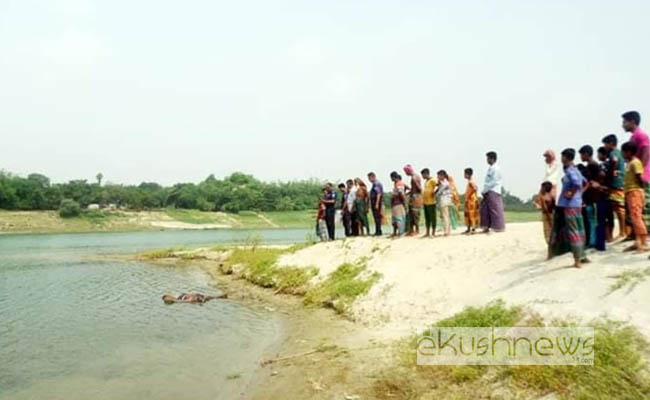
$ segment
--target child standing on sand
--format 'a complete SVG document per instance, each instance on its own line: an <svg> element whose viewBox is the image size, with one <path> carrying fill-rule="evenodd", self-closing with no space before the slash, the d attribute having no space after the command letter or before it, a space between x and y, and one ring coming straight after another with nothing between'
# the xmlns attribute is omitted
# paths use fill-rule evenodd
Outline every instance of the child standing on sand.
<svg viewBox="0 0 650 400"><path fill-rule="evenodd" d="M316 227L316 234L318 238L319 236L320 241L329 241L329 236L327 228L326 219L326 206L323 200L319 200L318 205L318 209ZM323 192L325 193L325 189Z"/></svg>
<svg viewBox="0 0 650 400"><path fill-rule="evenodd" d="M464 171L464 176L467 181L467 185L465 193L465 210L464 208L465 223L467 227L465 234L471 234L475 233L476 229L479 225L479 211L478 190L478 186L473 178L473 168L466 168Z"/></svg>
<svg viewBox="0 0 650 400"><path fill-rule="evenodd" d="M553 224L553 214L555 207L555 193L553 185L550 181L546 181L541 184L540 193L535 202L535 204L542 212L542 217L544 237L548 245L549 242Z"/></svg>
<svg viewBox="0 0 650 400"><path fill-rule="evenodd" d="M636 143L628 142L622 145L622 154L627 163L624 184L625 197L627 206L635 237L635 244L626 249L626 251L637 250L637 252L643 252L649 250L646 243L647 231L643 217L643 210L645 202L644 184L643 179L644 168L642 163L635 155L637 151Z"/></svg>

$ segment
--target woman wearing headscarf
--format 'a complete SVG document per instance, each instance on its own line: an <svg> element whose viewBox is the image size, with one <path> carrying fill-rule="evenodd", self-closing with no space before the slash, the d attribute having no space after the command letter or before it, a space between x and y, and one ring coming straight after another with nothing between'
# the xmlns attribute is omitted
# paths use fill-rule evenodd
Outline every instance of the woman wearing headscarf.
<svg viewBox="0 0 650 400"><path fill-rule="evenodd" d="M357 219L359 226L359 232L360 236L364 236L365 234L369 234L368 208L369 199L369 195L367 187L365 183L359 178L355 178L355 183L357 186L355 205L357 212Z"/></svg>
<svg viewBox="0 0 650 400"><path fill-rule="evenodd" d="M561 164L556 158L556 155L553 149L547 149L543 154L545 162L545 173L541 183L546 182L550 182L552 186L552 195L557 199L558 195L557 190L558 185L561 183L563 171L563 168ZM541 189L539 195L542 195Z"/></svg>
<svg viewBox="0 0 650 400"><path fill-rule="evenodd" d="M460 197L454 178L448 174L448 179L451 191L452 197L452 205L450 209L450 221L452 229L456 230L459 225L460 218L459 211L460 201Z"/></svg>
<svg viewBox="0 0 650 400"><path fill-rule="evenodd" d="M411 182L410 189L408 193L408 231L407 235L412 236L419 234L419 227L420 213L423 202L422 195L422 184L421 177L416 173L414 167L410 164L408 164L403 167L405 174L411 177Z"/></svg>

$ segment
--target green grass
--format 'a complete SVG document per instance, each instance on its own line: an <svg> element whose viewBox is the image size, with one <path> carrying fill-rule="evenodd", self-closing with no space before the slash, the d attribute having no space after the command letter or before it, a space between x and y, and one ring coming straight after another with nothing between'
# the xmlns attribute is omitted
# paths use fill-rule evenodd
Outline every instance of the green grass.
<svg viewBox="0 0 650 400"><path fill-rule="evenodd" d="M238 248L233 249L230 255L224 264L222 270L234 271L236 269L238 274L250 282L262 287L276 289L276 292L299 294L305 293L305 287L311 278L318 274L318 269L314 267L303 268L293 267L281 267L276 265L278 258L283 254L296 251L296 247L292 247L287 249L267 248Z"/></svg>
<svg viewBox="0 0 650 400"><path fill-rule="evenodd" d="M631 269L625 270L618 274L611 276L615 281L609 288L607 294L610 294L618 290L628 287L627 293L632 291L639 284L646 280L647 277L650 276L650 267L645 268Z"/></svg>
<svg viewBox="0 0 650 400"><path fill-rule="evenodd" d="M137 258L143 260L157 260L169 258L181 258L176 254L184 249L182 248L169 248L167 249L160 249L148 251L138 254Z"/></svg>
<svg viewBox="0 0 650 400"><path fill-rule="evenodd" d="M505 218L507 223L533 222L537 222L541 221L541 211L505 211Z"/></svg>
<svg viewBox="0 0 650 400"><path fill-rule="evenodd" d="M345 313L356 298L368 292L374 283L379 280L380 274L376 272L368 275L363 274L366 269L365 261L361 261L355 264L349 263L345 263L341 265L324 280L308 290L305 296L304 303L310 305L317 305L330 307L340 313Z"/></svg>
<svg viewBox="0 0 650 400"><path fill-rule="evenodd" d="M222 218L219 218L217 213L209 212L204 212L197 210L176 209L170 208L165 210L165 214L171 218L181 222L192 224L212 224L223 223Z"/></svg>
<svg viewBox="0 0 650 400"><path fill-rule="evenodd" d="M395 347L395 356L393 364L382 372L373 383L370 391L376 399L418 399L422 398L463 399L490 395L489 388L498 387L510 394L508 398L537 398L553 393L561 399L603 400L608 399L650 399L650 378L644 356L648 351L648 343L636 329L623 323L606 320L597 320L585 325L595 327L594 353L595 360L592 366L416 366L416 337L400 340ZM536 315L531 317L519 306L509 306L498 300L483 307L470 307L451 317L437 322L435 326L535 326L544 325L544 320ZM552 321L551 326L575 325L576 321L564 320Z"/></svg>
<svg viewBox="0 0 650 400"><path fill-rule="evenodd" d="M240 373L235 373L233 374L227 375L226 378L228 380L236 380L241 378L242 376L242 374Z"/></svg>
<svg viewBox="0 0 650 400"><path fill-rule="evenodd" d="M434 324L437 327L482 327L505 326L512 326L517 322L522 319L523 315L522 307L516 306L508 306L501 300L496 300L483 307L468 307L451 317L441 320Z"/></svg>

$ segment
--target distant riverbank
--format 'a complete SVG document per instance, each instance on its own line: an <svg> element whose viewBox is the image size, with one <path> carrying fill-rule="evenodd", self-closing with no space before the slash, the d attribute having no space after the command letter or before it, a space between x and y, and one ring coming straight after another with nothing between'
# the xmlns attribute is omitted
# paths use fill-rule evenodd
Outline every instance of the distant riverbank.
<svg viewBox="0 0 650 400"><path fill-rule="evenodd" d="M300 228L313 229L316 210L266 212L244 211L236 214L220 212L203 212L195 210L164 209L153 211L92 211L73 218L61 218L56 211L12 211L0 210L0 234L45 233L69 233L168 230L242 229L291 229ZM505 212L508 223L539 221L539 212Z"/></svg>

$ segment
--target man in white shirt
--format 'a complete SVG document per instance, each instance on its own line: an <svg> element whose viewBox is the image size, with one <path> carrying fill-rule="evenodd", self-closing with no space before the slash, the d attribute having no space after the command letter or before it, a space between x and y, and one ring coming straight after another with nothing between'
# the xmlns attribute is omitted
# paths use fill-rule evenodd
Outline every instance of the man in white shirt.
<svg viewBox="0 0 650 400"><path fill-rule="evenodd" d="M500 169L497 163L497 153L492 151L486 154L487 162L489 166L486 174L484 187L482 192L483 196L480 209L481 218L481 224L484 233L489 233L491 229L497 232L501 232L505 230L505 223L503 199L501 194L502 190L502 177Z"/></svg>
<svg viewBox="0 0 650 400"><path fill-rule="evenodd" d="M350 220L351 236L358 236L359 232L359 226L355 204L356 198L356 194L357 188L353 180L349 179L346 183L347 183L347 188L346 207Z"/></svg>

